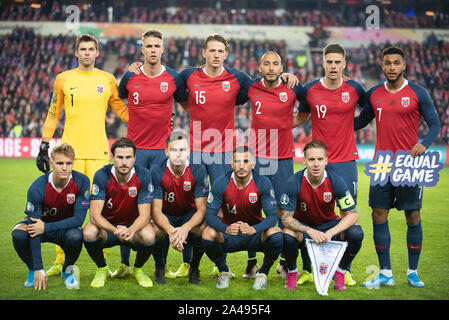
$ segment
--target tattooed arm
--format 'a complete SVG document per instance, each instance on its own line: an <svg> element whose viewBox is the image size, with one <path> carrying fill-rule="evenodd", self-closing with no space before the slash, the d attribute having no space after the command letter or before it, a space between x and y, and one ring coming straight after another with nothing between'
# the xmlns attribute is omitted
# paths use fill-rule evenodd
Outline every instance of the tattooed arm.
<svg viewBox="0 0 449 320"><path fill-rule="evenodd" d="M311 228L307 226L302 224L298 221L298 220L293 217L294 213L294 211L281 210L281 220L284 227L296 232L308 233L307 232L307 230Z"/></svg>
<svg viewBox="0 0 449 320"><path fill-rule="evenodd" d="M323 243L327 242L331 239L327 234L303 224L293 217L294 213L293 211L281 210L281 220L285 228L287 228L295 232L300 232L309 236L313 240L317 243Z"/></svg>

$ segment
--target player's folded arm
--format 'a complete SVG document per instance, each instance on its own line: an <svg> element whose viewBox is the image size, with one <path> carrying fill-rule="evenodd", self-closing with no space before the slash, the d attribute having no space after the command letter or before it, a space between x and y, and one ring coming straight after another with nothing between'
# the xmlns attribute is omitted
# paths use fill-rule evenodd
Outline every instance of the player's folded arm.
<svg viewBox="0 0 449 320"><path fill-rule="evenodd" d="M27 203L25 212L27 215L28 224L36 223L31 220L31 218L37 219L41 219L41 215L42 211L41 204L43 197L44 196L40 190L42 189L38 187L40 180L36 180L30 187L28 190L27 199ZM32 257L33 265L33 270L43 270L43 265L41 253L41 235L29 238L29 243ZM42 176L44 180L48 176Z"/></svg>
<svg viewBox="0 0 449 320"><path fill-rule="evenodd" d="M379 87L375 86L368 91L365 96L364 102L360 104L361 110L360 114L356 117L354 119L354 131L356 131L363 128L371 122L375 117L375 115L372 106L370 102L370 98L373 91Z"/></svg>
<svg viewBox="0 0 449 320"><path fill-rule="evenodd" d="M219 209L213 208L208 205L206 211L206 224L212 228L220 232L225 233L226 233L227 225L222 222L221 218L218 217L218 215Z"/></svg>

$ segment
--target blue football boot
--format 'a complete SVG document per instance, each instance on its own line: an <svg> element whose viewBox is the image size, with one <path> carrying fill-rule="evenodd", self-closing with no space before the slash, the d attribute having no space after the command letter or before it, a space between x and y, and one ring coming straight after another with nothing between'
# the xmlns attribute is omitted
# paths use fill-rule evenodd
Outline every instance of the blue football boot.
<svg viewBox="0 0 449 320"><path fill-rule="evenodd" d="M417 271L415 271L407 276L407 281L411 286L420 288L424 287L424 283L420 280L417 274Z"/></svg>
<svg viewBox="0 0 449 320"><path fill-rule="evenodd" d="M34 270L29 270L28 274L27 279L24 284L25 287L33 287L34 285Z"/></svg>
<svg viewBox="0 0 449 320"><path fill-rule="evenodd" d="M362 283L362 286L370 288L378 288L381 286L393 286L394 284L394 279L392 275L392 277L388 277L382 274L382 273L378 273L380 274L375 278L370 281L365 281L367 282Z"/></svg>

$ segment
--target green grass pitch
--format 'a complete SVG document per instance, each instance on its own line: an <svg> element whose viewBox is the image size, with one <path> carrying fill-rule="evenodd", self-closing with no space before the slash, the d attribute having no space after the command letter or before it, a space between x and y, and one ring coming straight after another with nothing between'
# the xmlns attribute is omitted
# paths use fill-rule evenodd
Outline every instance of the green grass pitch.
<svg viewBox="0 0 449 320"><path fill-rule="evenodd" d="M151 288L140 288L132 276L125 279L108 279L104 288L94 289L89 286L96 269L84 247L77 264L80 269L80 290L69 290L65 288L60 277L49 277L46 291L37 291L23 286L27 273L27 269L15 252L11 239L11 231L14 225L24 217L24 209L26 202L26 193L29 186L40 174L36 167L33 159L0 159L0 244L0 300L17 299L37 300L42 299L67 299L98 300L121 299L168 300L301 300L336 300L394 300L449 299L449 289L447 268L449 264L449 168L444 168L440 173L440 181L436 187L425 188L422 215L424 239L419 268L420 277L425 283L425 288L413 288L406 283L407 262L406 229L404 214L394 210L390 211L389 222L392 238L391 255L393 272L395 277L395 286L376 289L367 289L359 285L371 275L368 266L378 266L377 256L373 245L371 215L367 202L369 183L368 177L363 173L363 166L359 164L359 198L358 202L359 222L365 233L363 245L352 265L353 278L357 281L357 285L342 292L335 292L331 285L328 297L323 297L318 294L313 283L309 283L293 291L288 291L283 288L284 280L275 272L276 262L269 274L267 290L260 292L252 289L253 280L241 278L246 264L246 252L228 254L228 264L236 276L231 282L229 289L221 290L215 289L216 277L210 275L213 265L205 254L200 265L202 285L197 286L189 284L187 278L167 279L167 285L155 285ZM45 243L42 250L44 265L47 269L52 264L55 257L54 244ZM107 260L111 269L115 269L120 263L119 247L108 249ZM181 254L170 249L167 267L172 270L176 270L182 260ZM154 262L152 256L143 269L153 278ZM295 172L303 168L302 164L295 164ZM262 261L262 254L258 253L259 266ZM131 256L132 263L135 256L134 251ZM302 263L299 257L298 266Z"/></svg>

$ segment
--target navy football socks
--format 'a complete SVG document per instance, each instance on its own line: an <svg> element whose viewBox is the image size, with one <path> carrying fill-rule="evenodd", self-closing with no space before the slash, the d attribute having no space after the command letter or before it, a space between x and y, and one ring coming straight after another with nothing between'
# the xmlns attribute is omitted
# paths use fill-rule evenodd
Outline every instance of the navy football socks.
<svg viewBox="0 0 449 320"><path fill-rule="evenodd" d="M407 244L408 252L409 270L417 270L420 255L422 248L423 235L422 231L421 220L418 224L414 225L407 225L407 234L406 238Z"/></svg>
<svg viewBox="0 0 449 320"><path fill-rule="evenodd" d="M390 251L391 237L389 228L387 220L385 223L373 224L373 237L376 251L378 256L379 264L381 269L386 269L391 270Z"/></svg>

